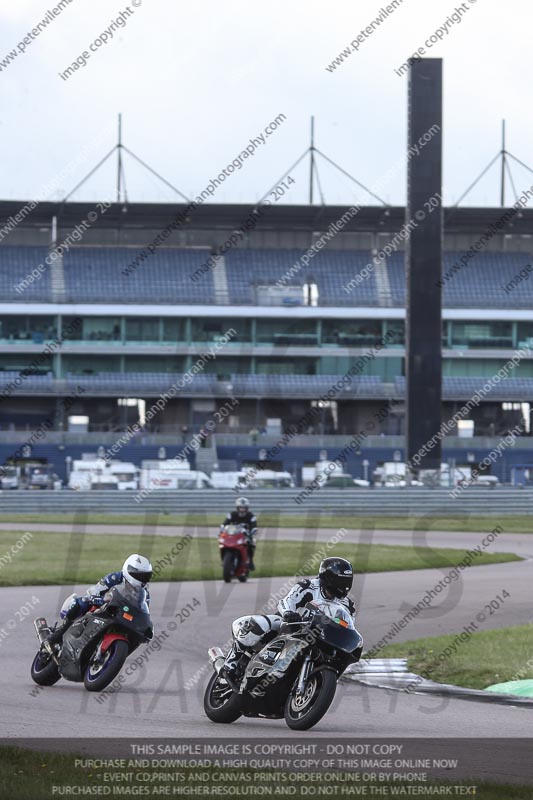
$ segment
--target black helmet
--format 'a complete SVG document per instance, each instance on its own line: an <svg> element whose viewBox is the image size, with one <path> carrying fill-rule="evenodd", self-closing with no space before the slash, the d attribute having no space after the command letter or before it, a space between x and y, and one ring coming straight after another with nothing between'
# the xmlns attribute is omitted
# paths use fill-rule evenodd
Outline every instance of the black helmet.
<svg viewBox="0 0 533 800"><path fill-rule="evenodd" d="M249 503L246 497L241 497L236 500L235 504L237 512L238 512L239 516L245 516L249 509Z"/></svg>
<svg viewBox="0 0 533 800"><path fill-rule="evenodd" d="M351 564L348 560L338 557L329 557L322 561L319 568L319 580L322 593L326 591L338 599L346 598L353 584L353 569Z"/></svg>

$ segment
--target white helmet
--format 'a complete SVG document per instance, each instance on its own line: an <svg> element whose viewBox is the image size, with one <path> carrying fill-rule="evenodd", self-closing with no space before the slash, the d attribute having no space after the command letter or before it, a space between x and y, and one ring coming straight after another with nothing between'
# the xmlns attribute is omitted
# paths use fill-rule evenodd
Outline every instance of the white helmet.
<svg viewBox="0 0 533 800"><path fill-rule="evenodd" d="M122 570L124 580L136 587L140 587L144 588L151 579L153 570L150 561L146 558L137 554L131 554L125 561Z"/></svg>

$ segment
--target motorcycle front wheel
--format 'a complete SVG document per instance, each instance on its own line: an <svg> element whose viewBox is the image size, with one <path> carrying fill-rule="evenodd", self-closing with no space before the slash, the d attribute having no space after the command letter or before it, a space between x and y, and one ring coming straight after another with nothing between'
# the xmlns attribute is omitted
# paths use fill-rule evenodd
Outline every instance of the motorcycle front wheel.
<svg viewBox="0 0 533 800"><path fill-rule="evenodd" d="M119 673L129 653L129 647L126 641L119 639L113 641L107 650L101 663L95 664L92 659L86 669L84 677L84 683L86 690L94 692L101 691L109 685Z"/></svg>
<svg viewBox="0 0 533 800"><path fill-rule="evenodd" d="M239 697L233 691L221 674L214 673L211 678L206 688L204 696L204 710L208 718L212 721L218 723L231 723L238 719L241 715Z"/></svg>
<svg viewBox="0 0 533 800"><path fill-rule="evenodd" d="M224 555L222 567L223 567L223 578L226 583L230 583L232 578L234 574L234 556L231 551L227 551Z"/></svg>
<svg viewBox="0 0 533 800"><path fill-rule="evenodd" d="M337 681L336 673L330 669L323 669L311 674L306 681L303 694L298 694L296 684L292 689L286 702L284 713L285 720L288 727L294 730L308 730L318 723L327 712L335 696Z"/></svg>

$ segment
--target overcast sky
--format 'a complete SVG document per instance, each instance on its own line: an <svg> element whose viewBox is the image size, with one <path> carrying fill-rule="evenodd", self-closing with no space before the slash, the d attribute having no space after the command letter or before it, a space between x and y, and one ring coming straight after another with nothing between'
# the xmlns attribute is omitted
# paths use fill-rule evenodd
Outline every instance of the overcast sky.
<svg viewBox="0 0 533 800"><path fill-rule="evenodd" d="M268 4L237 0L203 0L189 3L172 0L130 0L128 21L65 82L60 76L127 6L122 0L74 0L0 72L2 179L0 197L10 199L60 199L115 145L117 112L123 112L124 143L188 196L198 193L277 115L286 114L286 121L212 196L215 202L251 202L260 198L308 147L310 115L316 115L316 146L371 188L405 154L407 79L393 72L442 25L459 4L445 0L406 0L332 73L325 68L377 16L387 0L319 2L315 0L269 0ZM531 38L533 6L530 0L517 0L504 6L499 0L466 0L461 23L450 25L442 42L426 50L428 56L444 58L444 202L453 203L499 150L501 118L508 120L508 149L533 168L531 81ZM5 0L2 5L0 63L54 6L54 0ZM130 201L173 201L175 195L125 155L127 187ZM369 198L320 159L319 170L326 204L369 203ZM116 164L108 162L72 199L114 199ZM470 205L497 205L499 194L499 172L496 165L464 203ZM308 160L293 171L288 203L308 202ZM377 193L393 204L405 203L405 168ZM517 189L529 188L533 174L512 166ZM92 152L79 158L93 142Z"/></svg>

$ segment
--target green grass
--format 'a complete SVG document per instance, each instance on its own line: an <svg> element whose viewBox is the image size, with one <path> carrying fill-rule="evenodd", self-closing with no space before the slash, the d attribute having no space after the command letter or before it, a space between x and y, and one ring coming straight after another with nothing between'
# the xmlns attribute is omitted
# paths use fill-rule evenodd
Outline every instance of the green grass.
<svg viewBox="0 0 533 800"><path fill-rule="evenodd" d="M432 680L459 686L477 689L484 689L490 685L516 679L533 677L533 670L528 670L526 664L533 656L533 624L472 633L468 640L458 645L452 655L440 660L439 656L456 638L457 634L446 635L387 645L379 651L379 657L407 657L409 670L417 674L422 674Z"/></svg>
<svg viewBox="0 0 533 800"><path fill-rule="evenodd" d="M141 786L166 787L181 786L209 786L207 782L196 780L192 776L209 769L180 767L179 772L184 775L184 780L179 783L169 783L161 779L149 783L127 782L105 782L97 777L98 772L118 774L122 772L171 774L176 772L175 767L128 768L124 770L104 769L97 771L74 766L76 754L39 753L13 746L0 747L0 797L10 800L46 800L63 795L52 795L52 786L71 787L94 787L107 786L136 787ZM425 786L476 785L476 800L530 800L533 796L533 787L488 783L478 783L475 779L461 780L456 779L452 782L431 782L413 784L421 788ZM299 787L317 787L316 781L299 781L289 785L297 787L295 794L287 795L296 800L310 797L308 792L303 793ZM216 769L217 774L257 773L252 769L226 769ZM372 786L396 786L409 785L396 782L373 782ZM261 783L271 785L272 793L279 782L268 782L263 771ZM416 797L426 800L440 795L417 793ZM215 785L219 787L235 784L218 779ZM328 782L329 786L341 787L348 785ZM241 785L248 787L256 782L244 781ZM356 786L360 787L366 785L366 781L357 781ZM76 795L66 796L85 797L98 795ZM245 796L240 794L233 797Z"/></svg>
<svg viewBox="0 0 533 800"><path fill-rule="evenodd" d="M0 585L31 585L93 583L102 575L120 568L126 556L133 551L139 551L150 558L154 565L165 558L175 544L184 541L184 545L171 564L162 564L157 580L183 581L221 578L220 559L216 537L185 540L178 534L176 538L150 535L88 534L37 532L12 558L12 563L0 568ZM310 571L315 571L323 554L340 555L351 560L357 573L451 567L456 566L465 555L465 550L458 549L358 544L339 544L327 549L327 542L299 541L263 541L258 544L255 577L290 576L300 573L305 563L314 558ZM490 553L485 551L475 559L475 566L511 561L522 560L512 553ZM7 552L21 538L21 532L0 531L0 556Z"/></svg>
<svg viewBox="0 0 533 800"><path fill-rule="evenodd" d="M447 531L488 532L500 523L505 533L521 532L533 534L533 515L504 515L498 516L464 515L426 517L428 516L367 516L336 513L334 517L328 512L321 516L315 512L311 515L286 514L282 515L270 512L260 514L260 525L270 527L335 528L343 526L353 529L415 530L420 529ZM83 524L158 525L200 525L219 526L226 510L224 507L219 514L196 513L192 514L149 514L143 513L122 515L90 513L66 514L5 514L1 516L1 522Z"/></svg>

